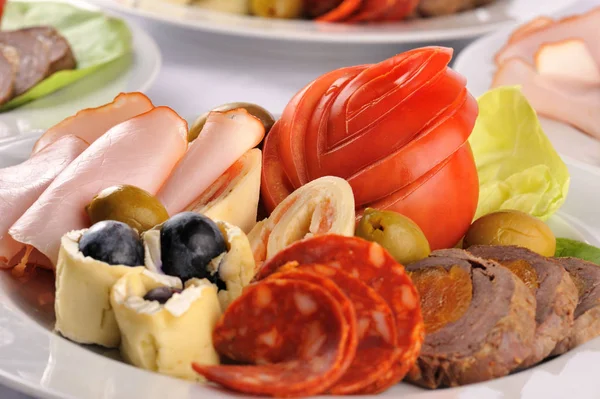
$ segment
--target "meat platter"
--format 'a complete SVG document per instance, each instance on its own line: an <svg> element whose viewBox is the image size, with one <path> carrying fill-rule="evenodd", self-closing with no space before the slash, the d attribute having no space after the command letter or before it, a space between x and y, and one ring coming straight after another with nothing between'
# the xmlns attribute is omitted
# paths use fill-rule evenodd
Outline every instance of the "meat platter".
<svg viewBox="0 0 600 399"><path fill-rule="evenodd" d="M533 372L574 356L600 336L597 310L600 252L593 214L598 173L564 163L541 128L537 115L518 87L497 87L475 100L461 75L449 68L451 48L423 46L375 64L345 67L320 76L292 97L279 119L258 104L230 103L204 113L190 126L171 107L157 106L141 92L121 93L111 102L73 114L24 144L21 161L0 168L0 281L3 287L0 316L27 320L22 328L42 337L39 348L25 351L29 357L51 352L42 375L61 392L76 393L78 384L62 382L62 372L74 369L66 346L82 357L79 373L107 376L87 381L120 384L124 375L151 382L115 388L114 398L182 392L181 398L228 393L281 397L328 395L430 394L475 389L483 384L509 390ZM13 322L1 325L6 331L8 352L15 340ZM519 131L527 125L527 141ZM494 134L502 121L502 135Z"/></svg>

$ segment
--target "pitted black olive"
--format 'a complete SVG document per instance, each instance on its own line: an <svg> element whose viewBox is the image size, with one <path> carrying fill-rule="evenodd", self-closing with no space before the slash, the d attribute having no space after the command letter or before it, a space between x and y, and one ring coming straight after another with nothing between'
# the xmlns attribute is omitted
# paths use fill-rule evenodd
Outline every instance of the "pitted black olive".
<svg viewBox="0 0 600 399"><path fill-rule="evenodd" d="M144 264L144 250L143 245L137 232L126 224L115 221L104 221L95 224L84 233L80 239L79 244L79 249L84 255L103 262L113 265L140 266Z"/></svg>
<svg viewBox="0 0 600 399"><path fill-rule="evenodd" d="M174 216L164 223L160 231L162 271L166 274L181 278L184 282L192 278L207 279L219 287L224 285L219 278L217 264L211 269L211 261L227 251L226 241L218 226L210 219L202 215L192 212L185 212Z"/></svg>
<svg viewBox="0 0 600 399"><path fill-rule="evenodd" d="M165 304L175 293L181 293L181 290L172 288L165 286L161 286L163 287L158 287L153 289L146 293L143 299L149 301L157 301L161 304Z"/></svg>

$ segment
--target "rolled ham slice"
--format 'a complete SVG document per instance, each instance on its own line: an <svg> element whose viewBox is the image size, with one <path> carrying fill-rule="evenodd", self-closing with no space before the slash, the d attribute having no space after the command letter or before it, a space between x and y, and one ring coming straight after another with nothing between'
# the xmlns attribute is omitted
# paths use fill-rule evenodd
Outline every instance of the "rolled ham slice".
<svg viewBox="0 0 600 399"><path fill-rule="evenodd" d="M18 242L25 246L33 247L46 256L56 266L61 236L70 231L84 229L90 224L84 208L98 192L113 185L126 184L133 185L155 194L187 150L187 123L172 110L166 107L157 107L148 112L115 126L99 138L64 170L50 185L39 198L11 228L8 233ZM185 191L185 187L181 185L180 190Z"/></svg>
<svg viewBox="0 0 600 399"><path fill-rule="evenodd" d="M534 68L525 61L520 59L510 59L499 68L495 76L492 86L496 87L510 85L520 85L524 94L538 113L547 117L570 124L596 138L600 138L600 96L600 89L597 85L579 84L575 82L556 80L539 75Z"/></svg>
<svg viewBox="0 0 600 399"><path fill-rule="evenodd" d="M203 129L199 136L191 145L184 157L163 186L158 194L159 199L171 215L181 212L197 200L210 185L215 181L246 152L260 143L265 134L264 128L261 122L250 114L244 109L236 109L226 112L212 112L209 116Z"/></svg>
<svg viewBox="0 0 600 399"><path fill-rule="evenodd" d="M513 58L519 58L531 65L534 65L534 57L539 48L546 43L552 43L562 41L568 39L580 39L586 42L596 62L600 65L600 47L597 43L598 37L598 27L600 24L600 7L585 14L573 17L569 17L554 23L545 23L543 22L534 29L527 31L522 36L517 35L517 39L508 42L495 57L496 64L501 65Z"/></svg>
<svg viewBox="0 0 600 399"><path fill-rule="evenodd" d="M38 140L35 144L32 152L34 154L53 142L66 135L74 135L84 140L89 144L91 144L111 128L136 116L149 111L154 107L150 99L143 94L138 92L131 93L120 93L111 103L95 108L84 109L72 116L65 119L56 125L47 130Z"/></svg>
<svg viewBox="0 0 600 399"><path fill-rule="evenodd" d="M0 221L0 268L9 267L9 261L22 249L22 244L15 242L8 234L9 229L27 210L62 171L88 147L86 142L76 136L64 136L21 164L6 168L0 170Z"/></svg>

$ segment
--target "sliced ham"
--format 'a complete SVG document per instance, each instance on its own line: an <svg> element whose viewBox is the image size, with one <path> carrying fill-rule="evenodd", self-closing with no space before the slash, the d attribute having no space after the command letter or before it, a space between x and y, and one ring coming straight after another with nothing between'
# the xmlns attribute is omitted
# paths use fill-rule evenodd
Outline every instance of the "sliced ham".
<svg viewBox="0 0 600 399"><path fill-rule="evenodd" d="M555 22L555 20L549 17L540 16L526 23L515 30L510 37L508 43L510 44L515 43L523 38L528 35L543 28L547 27Z"/></svg>
<svg viewBox="0 0 600 399"><path fill-rule="evenodd" d="M598 32L600 24L600 7L583 15L568 18L534 29L523 35L517 40L507 43L496 56L495 60L497 65L501 65L511 58L518 58L523 60L530 65L534 65L534 57L539 48L546 43L552 43L562 41L568 39L580 39L586 42L596 63L600 64L600 45L598 45Z"/></svg>
<svg viewBox="0 0 600 399"><path fill-rule="evenodd" d="M570 124L592 136L600 139L600 89L598 85L578 84L576 82L555 80L539 75L533 67L523 60L517 59L510 59L500 66L494 78L492 86L520 85L524 94L537 112L544 116Z"/></svg>
<svg viewBox="0 0 600 399"><path fill-rule="evenodd" d="M226 112L211 112L199 137L191 144L189 149L158 194L159 199L171 215L181 212L190 205L237 160L249 150L260 143L265 133L262 123L243 109L236 109Z"/></svg>
<svg viewBox="0 0 600 399"><path fill-rule="evenodd" d="M0 224L0 268L8 266L8 262L22 249L22 245L14 241L8 234L9 229L27 210L62 171L88 147L84 141L74 136L64 136L21 164L6 168L0 170Z"/></svg>
<svg viewBox="0 0 600 399"><path fill-rule="evenodd" d="M34 145L33 154L65 135L73 135L77 136L91 144L111 128L136 116L149 111L154 107L149 98L143 94L138 92L133 93L123 93L118 95L111 103L95 108L84 109L47 130Z"/></svg>
<svg viewBox="0 0 600 399"><path fill-rule="evenodd" d="M114 185L123 184L133 185L155 194L187 150L187 123L172 110L165 107L157 107L148 112L115 126L95 141L56 178L39 198L9 230L9 234L19 243L36 249L47 257L56 266L61 237L68 231L85 228L90 224L84 208L100 190ZM180 186L179 190L186 191L186 186Z"/></svg>

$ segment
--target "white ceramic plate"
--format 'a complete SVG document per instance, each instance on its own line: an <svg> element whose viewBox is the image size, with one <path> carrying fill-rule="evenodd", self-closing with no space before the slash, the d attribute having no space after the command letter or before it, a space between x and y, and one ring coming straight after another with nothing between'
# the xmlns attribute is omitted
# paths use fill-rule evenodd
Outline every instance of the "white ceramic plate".
<svg viewBox="0 0 600 399"><path fill-rule="evenodd" d="M277 20L227 14L198 8L175 5L162 0L88 0L92 3L135 15L162 21L198 30L247 37L257 37L278 40L287 40L317 42L337 42L345 44L358 43L407 43L451 40L474 37L489 32L516 21L528 19L540 13L552 13L574 4L578 0L546 0L542 1L520 0L497 0L493 3L478 9L450 16L395 23L368 25L322 24L298 20Z"/></svg>
<svg viewBox="0 0 600 399"><path fill-rule="evenodd" d="M110 399L163 399L167 398L188 399L214 399L226 397L240 397L215 388L187 382L141 370L120 362L116 352L78 345L52 333L54 319L52 302L47 298L55 291L52 278L48 273L24 286L11 278L9 273L0 272L0 384L43 398ZM400 384L378 397L391 397L409 399L488 399L521 397L527 399L552 398L596 398L600 388L600 379L595 375L600 359L600 337L560 357L544 363L535 368L492 381L460 388L429 391L406 384ZM564 207L549 223L558 236L584 240L595 245L600 245L600 214L596 208L600 200L600 171L581 164L570 164L571 180L571 191ZM0 168L26 160L35 140L30 138L0 146Z"/></svg>
<svg viewBox="0 0 600 399"><path fill-rule="evenodd" d="M478 96L482 95L490 88L496 68L493 60L495 55L507 41L514 28L506 28L495 33L483 37L472 43L460 53L452 67L467 78L467 87L473 95ZM541 117L541 121L544 129L555 147L563 156L576 159L589 164L600 167L600 141L589 136L577 129L567 124Z"/></svg>
<svg viewBox="0 0 600 399"><path fill-rule="evenodd" d="M159 48L151 37L142 30L133 24L128 24L132 34L132 46L133 52L105 66L96 72L52 94L34 101L11 111L0 113L0 145L18 137L33 135L40 135L42 131L84 108L95 107L110 102L117 95L122 92L143 91L147 90L155 80L161 67L161 56ZM97 10L98 8L79 1L69 1L69 3L85 8Z"/></svg>

